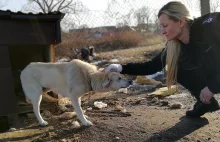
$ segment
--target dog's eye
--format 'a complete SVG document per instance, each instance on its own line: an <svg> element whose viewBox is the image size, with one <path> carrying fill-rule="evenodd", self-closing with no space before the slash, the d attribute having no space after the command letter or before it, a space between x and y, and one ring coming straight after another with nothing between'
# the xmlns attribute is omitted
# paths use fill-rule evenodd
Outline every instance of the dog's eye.
<svg viewBox="0 0 220 142"><path fill-rule="evenodd" d="M120 76L118 80L121 80L122 78Z"/></svg>

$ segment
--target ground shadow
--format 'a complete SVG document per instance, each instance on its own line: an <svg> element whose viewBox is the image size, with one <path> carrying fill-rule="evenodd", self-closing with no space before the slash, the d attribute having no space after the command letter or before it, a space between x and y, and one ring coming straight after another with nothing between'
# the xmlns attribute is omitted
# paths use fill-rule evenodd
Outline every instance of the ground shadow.
<svg viewBox="0 0 220 142"><path fill-rule="evenodd" d="M184 116L180 118L180 122L176 123L176 125L166 130L164 130L158 133L154 133L153 136L152 136L145 141L146 142L175 142L189 134L203 127L208 124L209 124L208 120L205 118L188 118Z"/></svg>

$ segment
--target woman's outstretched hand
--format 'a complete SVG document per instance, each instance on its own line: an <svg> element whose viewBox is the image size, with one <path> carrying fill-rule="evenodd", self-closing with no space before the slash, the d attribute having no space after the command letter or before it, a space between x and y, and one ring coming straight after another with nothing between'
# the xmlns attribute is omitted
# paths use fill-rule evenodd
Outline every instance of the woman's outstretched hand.
<svg viewBox="0 0 220 142"><path fill-rule="evenodd" d="M122 66L119 64L111 64L103 70L105 71L103 72L107 72L105 73L110 72L121 72L122 70Z"/></svg>

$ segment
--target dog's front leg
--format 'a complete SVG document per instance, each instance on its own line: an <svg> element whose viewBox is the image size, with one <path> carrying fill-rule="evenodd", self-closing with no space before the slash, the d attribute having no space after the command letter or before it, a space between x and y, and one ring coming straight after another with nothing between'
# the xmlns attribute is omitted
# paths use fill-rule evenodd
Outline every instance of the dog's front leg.
<svg viewBox="0 0 220 142"><path fill-rule="evenodd" d="M94 125L93 124L93 123L86 119L85 115L83 113L81 106L81 101L80 103L81 99L74 96L73 96L70 98L75 111L77 115L77 116L83 124L83 125L88 126Z"/></svg>

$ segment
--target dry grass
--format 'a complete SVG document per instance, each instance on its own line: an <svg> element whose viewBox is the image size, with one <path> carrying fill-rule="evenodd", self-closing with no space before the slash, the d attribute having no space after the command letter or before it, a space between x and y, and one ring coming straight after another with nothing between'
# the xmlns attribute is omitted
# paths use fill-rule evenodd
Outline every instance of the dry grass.
<svg viewBox="0 0 220 142"><path fill-rule="evenodd" d="M116 59L120 58L124 60L120 60L120 63L136 62L143 62L151 59L155 56L164 48L164 44L156 44L158 45L146 46L134 48L124 49L117 50L106 52L101 53L97 54L97 57L103 59Z"/></svg>
<svg viewBox="0 0 220 142"><path fill-rule="evenodd" d="M57 59L64 57L68 57L72 59L75 58L73 53L72 48L78 48L80 49L85 46L91 46L91 45L95 46L95 52L98 53L103 52L116 50L120 49L124 49L142 46L146 46L158 44L164 42L164 40L162 36L157 34L147 33L142 33L131 31L119 31L121 32L114 33L113 32L111 36L104 36L100 38L96 39L89 40L87 39L91 38L91 34L83 32L81 33L68 33L70 34L64 33L62 35L62 43L56 46L55 52L56 56L56 60ZM138 49L134 48L136 49L134 50L140 50ZM130 56L134 56L136 55L132 55Z"/></svg>

